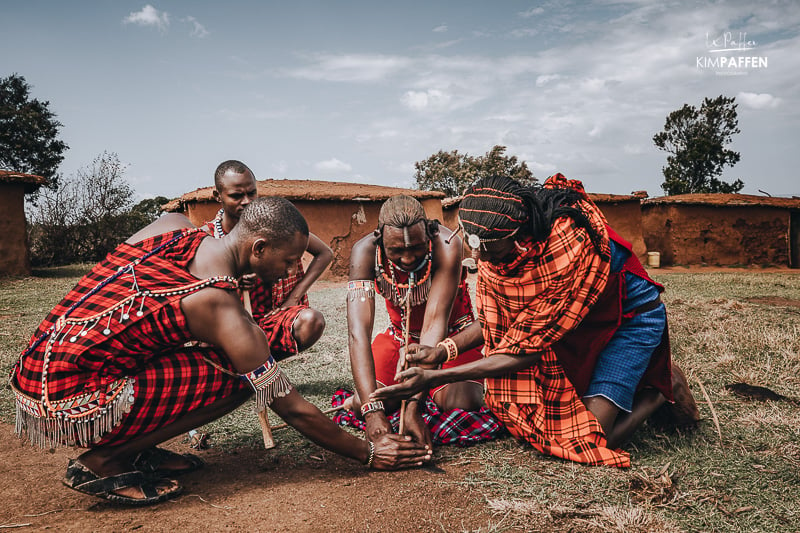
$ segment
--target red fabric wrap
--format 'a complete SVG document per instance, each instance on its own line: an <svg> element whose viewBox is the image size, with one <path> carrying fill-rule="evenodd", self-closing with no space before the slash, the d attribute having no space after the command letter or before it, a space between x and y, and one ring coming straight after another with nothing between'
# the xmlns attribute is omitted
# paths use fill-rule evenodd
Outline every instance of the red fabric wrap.
<svg viewBox="0 0 800 533"><path fill-rule="evenodd" d="M17 404L29 425L43 418L53 419L56 413L65 416L57 430L54 424L33 429L40 433L40 444L47 439L87 445L87 441L120 442L154 429L201 405L207 405L239 389L238 379L228 376L204 363L198 353L182 347L191 337L179 301L188 293L210 286L231 290L236 288L235 280L227 278L197 279L187 269L201 242L208 235L198 229L177 231L152 237L134 245L122 244L78 282L42 323L12 372L12 386L17 390ZM86 437L86 423L105 417L104 427L115 427L110 433L101 429ZM215 356L223 367L232 368L224 354ZM70 325L70 320L94 317L84 325ZM131 264L135 269L114 277L120 268ZM131 409L127 414L108 412L121 406ZM36 403L44 397L45 411L36 412ZM44 360L49 360L46 376L43 380ZM135 397L128 398L132 386ZM67 423L76 420L74 427Z"/></svg>
<svg viewBox="0 0 800 533"><path fill-rule="evenodd" d="M608 227L609 236L613 241L627 249L630 255L621 272L610 273L606 287L590 311L577 327L559 341L553 347L566 374L579 396L584 394L590 383L598 357L625 318L622 312L622 304L625 288L625 273L629 272L653 283L662 291L664 287L650 278L633 252L631 245L616 233L612 228ZM670 351L668 329L665 328L661 343L652 356L648 367L637 388L653 387L660 391L669 401L673 401L672 393Z"/></svg>

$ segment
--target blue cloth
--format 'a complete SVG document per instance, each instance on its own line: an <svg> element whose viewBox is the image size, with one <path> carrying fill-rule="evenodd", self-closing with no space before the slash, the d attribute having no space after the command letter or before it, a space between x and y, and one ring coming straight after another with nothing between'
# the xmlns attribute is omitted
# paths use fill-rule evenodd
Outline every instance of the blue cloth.
<svg viewBox="0 0 800 533"><path fill-rule="evenodd" d="M666 324L666 310L662 303L656 308L637 315L623 322L599 356L592 378L585 397L602 396L608 399L621 409L627 412L631 411L636 388L648 366L653 353L660 343ZM659 295L658 287L652 283L631 273L625 273L626 293L622 303L624 314L640 306L656 299ZM628 250L611 241L611 272L620 272L629 255Z"/></svg>

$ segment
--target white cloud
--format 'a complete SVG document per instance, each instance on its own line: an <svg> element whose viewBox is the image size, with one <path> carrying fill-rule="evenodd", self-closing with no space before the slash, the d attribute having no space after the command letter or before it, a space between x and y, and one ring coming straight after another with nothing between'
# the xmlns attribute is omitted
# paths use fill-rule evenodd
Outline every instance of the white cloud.
<svg viewBox="0 0 800 533"><path fill-rule="evenodd" d="M195 17L191 16L187 16L184 20L192 25L192 29L189 36L195 37L202 38L206 37L209 33L205 26L198 21Z"/></svg>
<svg viewBox="0 0 800 533"><path fill-rule="evenodd" d="M554 74L545 74L537 77L535 82L537 87L541 87L547 84L552 81L556 81L562 78L560 75Z"/></svg>
<svg viewBox="0 0 800 533"><path fill-rule="evenodd" d="M317 55L312 63L305 67L290 69L285 72L288 76L316 81L359 82L373 82L383 80L408 67L411 62L408 58L398 56L370 55Z"/></svg>
<svg viewBox="0 0 800 533"><path fill-rule="evenodd" d="M419 111L420 110L443 109L451 102L451 96L438 89L430 89L426 91L408 91L402 96L401 100L404 105L410 109Z"/></svg>
<svg viewBox="0 0 800 533"><path fill-rule="evenodd" d="M537 8L532 8L523 12L518 13L519 16L523 18L528 18L533 17L533 16L542 14L545 11L543 7L535 7Z"/></svg>
<svg viewBox="0 0 800 533"><path fill-rule="evenodd" d="M123 23L128 24L134 24L144 26L153 26L164 32L166 31L169 25L169 14L166 12L158 10L148 3L139 12L131 12L128 16L123 19Z"/></svg>
<svg viewBox="0 0 800 533"><path fill-rule="evenodd" d="M521 38L532 37L537 35L541 32L537 29L533 28L523 28L521 29L517 29L510 31L510 35L515 38Z"/></svg>
<svg viewBox="0 0 800 533"><path fill-rule="evenodd" d="M445 24L441 24L433 29L432 31L436 33L443 33L448 31L448 26Z"/></svg>
<svg viewBox="0 0 800 533"><path fill-rule="evenodd" d="M352 170L352 166L336 158L332 158L327 160L318 162L314 164L314 168L318 171L323 172L349 172Z"/></svg>
<svg viewBox="0 0 800 533"><path fill-rule="evenodd" d="M779 98L767 93L758 93L740 92L735 98L746 107L754 109L773 109L777 107L781 104L782 100Z"/></svg>

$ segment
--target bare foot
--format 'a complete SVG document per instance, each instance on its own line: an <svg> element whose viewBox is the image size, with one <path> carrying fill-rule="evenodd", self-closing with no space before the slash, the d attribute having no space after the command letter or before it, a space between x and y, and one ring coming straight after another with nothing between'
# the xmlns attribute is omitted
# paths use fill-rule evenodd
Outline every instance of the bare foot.
<svg viewBox="0 0 800 533"><path fill-rule="evenodd" d="M671 374L673 399L675 403L666 403L656 412L652 418L654 423L660 426L665 427L692 428L696 426L700 419L699 411L695 400L692 394L685 376L680 367L673 362Z"/></svg>

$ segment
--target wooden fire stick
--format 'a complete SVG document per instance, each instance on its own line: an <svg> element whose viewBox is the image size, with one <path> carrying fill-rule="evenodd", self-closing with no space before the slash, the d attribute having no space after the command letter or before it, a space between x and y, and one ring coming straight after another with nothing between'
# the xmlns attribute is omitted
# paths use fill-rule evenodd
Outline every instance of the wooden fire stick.
<svg viewBox="0 0 800 533"><path fill-rule="evenodd" d="M409 277L409 285L404 304L406 308L404 339L405 344L404 349L404 359L402 369L405 370L408 364L405 357L410 338L410 327L411 305L411 293L413 282L413 272ZM403 435L405 431L405 425L404 420L407 404L407 400L402 400L400 409L399 434Z"/></svg>
<svg viewBox="0 0 800 533"><path fill-rule="evenodd" d="M264 445L267 450L275 447L275 443L272 434L272 429L268 417L268 410L266 408L258 413L259 422L261 426ZM244 290L242 293L243 302L245 310L252 316L252 307L250 299L249 290Z"/></svg>

